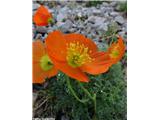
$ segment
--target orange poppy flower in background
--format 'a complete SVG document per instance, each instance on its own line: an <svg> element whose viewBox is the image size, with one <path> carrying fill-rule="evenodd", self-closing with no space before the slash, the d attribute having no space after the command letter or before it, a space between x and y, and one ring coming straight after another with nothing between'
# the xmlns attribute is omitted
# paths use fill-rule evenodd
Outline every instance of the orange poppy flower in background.
<svg viewBox="0 0 160 120"><path fill-rule="evenodd" d="M52 22L52 14L50 13L49 12L47 8L45 8L42 4L37 10L34 15L33 18L34 23L38 26L44 26L48 25L48 23Z"/></svg>
<svg viewBox="0 0 160 120"><path fill-rule="evenodd" d="M33 75L32 73L33 77L33 83L43 83L45 80L45 78L50 77L51 77L57 74L58 71L57 70L54 66L52 62L46 52L46 51L44 44L39 40L35 40L37 41L34 41L32 45L33 49L33 55L32 53L33 57L32 59L33 65L33 71L32 69Z"/></svg>
<svg viewBox="0 0 160 120"><path fill-rule="evenodd" d="M118 41L112 44L111 45L108 49L107 54L109 54L109 56L111 60L112 64L116 64L123 56L125 52L125 47L122 37L119 36Z"/></svg>
<svg viewBox="0 0 160 120"><path fill-rule="evenodd" d="M45 41L48 54L54 63L56 67L67 75L82 82L88 82L89 80L87 76L84 72L95 75L106 72L110 66L110 64L108 60L106 60L110 57L104 52L98 52L98 49L95 43L91 40L80 34L74 34L76 33L68 34L64 34L59 31L55 31L50 33L49 34Z"/></svg>

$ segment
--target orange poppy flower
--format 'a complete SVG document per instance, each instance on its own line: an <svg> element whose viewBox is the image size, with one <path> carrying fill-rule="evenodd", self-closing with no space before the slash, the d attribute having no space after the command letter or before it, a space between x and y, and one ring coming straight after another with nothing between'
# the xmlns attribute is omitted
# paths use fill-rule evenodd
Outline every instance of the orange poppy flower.
<svg viewBox="0 0 160 120"><path fill-rule="evenodd" d="M107 56L109 55L104 52L98 52L98 50L96 44L91 40L80 34L73 34L75 33L69 34L63 34L59 31L55 31L50 33L49 34L45 41L47 50L49 55L51 59L54 63L57 68L72 78L76 79L82 82L88 82L89 80L87 76L84 72L95 75L98 74L106 72L110 66L110 62L106 60L110 57Z"/></svg>
<svg viewBox="0 0 160 120"><path fill-rule="evenodd" d="M33 83L42 83L44 82L46 77L50 77L56 75L58 71L57 70L54 66L48 55L47 56L46 50L44 44L39 40L35 40L37 41L33 42L32 47L33 45L33 55L32 53L33 57L32 59L33 65L33 71L32 69L33 75L32 73L33 77Z"/></svg>
<svg viewBox="0 0 160 120"><path fill-rule="evenodd" d="M48 25L49 22L52 22L52 17L51 12L50 14L47 8L45 8L42 4L37 10L34 15L33 18L34 23L38 26L44 26Z"/></svg>
<svg viewBox="0 0 160 120"><path fill-rule="evenodd" d="M112 64L116 64L123 56L125 52L125 45L124 45L122 37L119 36L118 41L112 44L111 45L108 49L107 54L109 54L109 56L111 60Z"/></svg>

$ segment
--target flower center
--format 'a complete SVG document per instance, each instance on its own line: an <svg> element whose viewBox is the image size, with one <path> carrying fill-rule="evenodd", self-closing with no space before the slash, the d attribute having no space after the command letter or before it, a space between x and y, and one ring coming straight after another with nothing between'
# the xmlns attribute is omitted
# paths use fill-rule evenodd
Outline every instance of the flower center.
<svg viewBox="0 0 160 120"><path fill-rule="evenodd" d="M52 69L53 65L49 57L47 56L49 55L45 55L43 56L42 56L40 61L40 65L42 69L42 70L47 71L51 69Z"/></svg>
<svg viewBox="0 0 160 120"><path fill-rule="evenodd" d="M88 48L87 46L86 48L84 44L80 44L79 42L73 42L68 44L67 45L67 56L66 58L69 65L75 68L78 67L79 67L85 63L87 62L91 62L92 60L93 59L89 56L89 52L90 54L91 52Z"/></svg>
<svg viewBox="0 0 160 120"><path fill-rule="evenodd" d="M113 58L116 58L119 54L118 46L115 46L111 52L110 56Z"/></svg>
<svg viewBox="0 0 160 120"><path fill-rule="evenodd" d="M116 50L112 51L113 52L109 55L113 58L116 58L119 54L120 53Z"/></svg>
<svg viewBox="0 0 160 120"><path fill-rule="evenodd" d="M48 23L53 23L53 19L51 18L49 18L48 21Z"/></svg>

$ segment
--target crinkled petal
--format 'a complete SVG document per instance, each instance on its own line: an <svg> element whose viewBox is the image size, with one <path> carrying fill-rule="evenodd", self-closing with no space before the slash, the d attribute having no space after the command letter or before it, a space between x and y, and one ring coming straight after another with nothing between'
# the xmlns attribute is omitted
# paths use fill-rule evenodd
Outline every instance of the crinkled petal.
<svg viewBox="0 0 160 120"><path fill-rule="evenodd" d="M80 81L83 82L88 82L89 80L87 76L84 74L86 73L84 73L78 68L74 68L70 66L65 62L61 62L56 60L57 61L53 60L54 63L56 67L57 68L61 71L63 72L70 77Z"/></svg>
<svg viewBox="0 0 160 120"><path fill-rule="evenodd" d="M82 71L86 72L90 74L95 75L103 73L107 71L111 65L110 58L109 60L108 54L105 53L107 52L99 52L92 54L93 61L89 63L85 64L80 67Z"/></svg>
<svg viewBox="0 0 160 120"><path fill-rule="evenodd" d="M116 46L116 49L118 52L119 53L117 57L110 57L111 61L112 59L112 64L116 64L119 60L121 60L125 52L125 47L122 37L119 37L117 43L110 44L112 45L108 48L107 53L109 54L113 53L112 52L115 48Z"/></svg>
<svg viewBox="0 0 160 120"><path fill-rule="evenodd" d="M66 43L65 39L63 35L60 31L54 31L50 33L49 34L46 39L45 42L47 50L47 52L49 56L61 61L65 61L66 59L66 53L67 55L66 50Z"/></svg>
<svg viewBox="0 0 160 120"><path fill-rule="evenodd" d="M33 78L32 77L33 83L43 83L45 80L47 73L42 70L39 63L34 63L33 66L33 71L32 69L33 73L32 76Z"/></svg>
<svg viewBox="0 0 160 120"><path fill-rule="evenodd" d="M92 53L93 53L97 51L98 50L96 45L91 39L87 38L83 35L75 33L70 33L72 34L68 34L64 35L64 36L67 41L67 43L74 42L78 42L85 45L85 46L89 48L90 51L91 49Z"/></svg>
<svg viewBox="0 0 160 120"><path fill-rule="evenodd" d="M33 60L34 62L38 62L42 56L46 53L45 51L44 44L39 40L37 40L33 42L32 45L32 54Z"/></svg>

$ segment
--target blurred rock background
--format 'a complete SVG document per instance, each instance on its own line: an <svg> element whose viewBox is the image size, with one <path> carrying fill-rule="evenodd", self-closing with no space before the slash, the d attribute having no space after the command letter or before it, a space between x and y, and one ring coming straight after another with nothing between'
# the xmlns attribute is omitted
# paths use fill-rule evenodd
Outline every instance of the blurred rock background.
<svg viewBox="0 0 160 120"><path fill-rule="evenodd" d="M40 5L45 5L49 10L52 14L54 19L54 24L51 25L51 24L46 27L36 27L33 23L33 39L37 39L39 38L43 40L46 38L48 33L54 30L58 29L65 33L80 33L90 38L95 41L96 44L101 48L106 47L106 41L108 44L109 40L108 37L113 35L111 34L117 34L121 35L124 39L126 42L127 36L127 2L125 1L34 1L33 4L33 14ZM108 35L107 31L111 32L109 34L111 35Z"/></svg>

